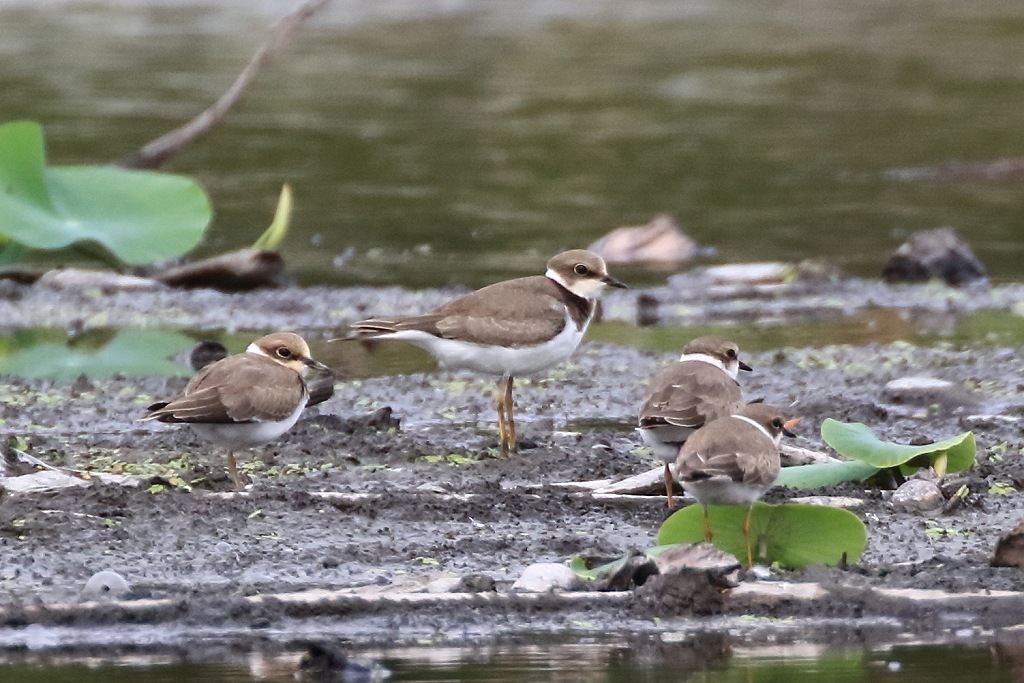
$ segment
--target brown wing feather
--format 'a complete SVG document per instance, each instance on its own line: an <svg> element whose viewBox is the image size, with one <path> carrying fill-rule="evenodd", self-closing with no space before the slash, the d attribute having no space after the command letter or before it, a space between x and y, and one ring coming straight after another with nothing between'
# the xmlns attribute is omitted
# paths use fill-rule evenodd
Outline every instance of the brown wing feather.
<svg viewBox="0 0 1024 683"><path fill-rule="evenodd" d="M417 330L440 336L440 332L437 328L437 322L444 317L433 313L426 315L392 319L370 319L355 323L352 327L352 333L350 337L357 339L367 339L382 334L386 334L404 330Z"/></svg>
<svg viewBox="0 0 1024 683"><path fill-rule="evenodd" d="M260 355L245 353L218 361L199 372L187 385L183 395L170 401L153 404L144 419L168 422L210 423L231 423L280 420L291 414L306 391L303 380L296 372Z"/></svg>
<svg viewBox="0 0 1024 683"><path fill-rule="evenodd" d="M733 414L743 406L742 393L738 384L723 371L707 363L699 361L684 361L674 365L651 381L645 394L640 411L640 427L648 427L668 424L683 427L698 428L715 419Z"/></svg>
<svg viewBox="0 0 1024 683"><path fill-rule="evenodd" d="M682 447L676 465L676 476L682 482L719 477L727 477L736 482L761 485L767 485L774 481L780 470L778 451L771 439L763 434L753 426L738 420L723 418L694 433Z"/></svg>
<svg viewBox="0 0 1024 683"><path fill-rule="evenodd" d="M429 314L395 319L372 319L353 324L354 338L359 339L406 330L416 330L444 338L454 338L484 345L529 346L544 342L560 332L565 324L567 305L562 300L563 294L552 280L543 276L532 276L493 284L448 302ZM547 295L538 297L538 292Z"/></svg>

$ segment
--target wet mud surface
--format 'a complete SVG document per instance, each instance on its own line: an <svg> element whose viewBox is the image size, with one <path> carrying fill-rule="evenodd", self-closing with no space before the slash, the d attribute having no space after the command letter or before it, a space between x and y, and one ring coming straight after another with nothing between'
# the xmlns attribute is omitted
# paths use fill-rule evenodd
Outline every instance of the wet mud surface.
<svg viewBox="0 0 1024 683"><path fill-rule="evenodd" d="M665 609L653 609L649 598L596 597L567 607L534 600L493 601L533 562L562 562L577 554L612 557L650 546L667 513L662 496L602 500L556 484L635 475L658 465L631 428L646 378L674 356L586 341L570 362L517 384L515 397L523 448L511 458L498 458L491 379L446 372L339 380L333 399L311 409L281 441L239 455L240 467L252 483L245 495L233 495L222 454L184 428L136 422L147 403L181 389L184 378L82 380L69 384L7 377L0 386L0 417L9 444L55 466L84 471L141 474L139 486L100 482L43 493L3 494L0 510L0 647L72 647L114 642L135 647L216 637L250 643L327 635L355 642L454 640L553 630L653 632L670 627L697 630L759 611L754 603L739 603L732 613L696 619L677 594ZM815 492L863 499L856 513L868 527L868 547L859 562L849 567L778 571L756 580L814 582L834 590L834 600L762 609L763 616L799 616L809 638L836 638L830 619L861 619L860 627L893 628L885 605L873 605L857 591L867 588L941 588L955 592L997 590L1024 591L1024 571L987 566L996 542L1024 516L1021 414L1024 407L1024 360L1017 349L921 348L900 344L791 349L743 355L756 371L742 378L745 395L788 407L802 418L797 445L826 451L817 429L826 417L867 423L882 439L935 441L971 428L978 441L978 465L942 484L948 494L967 486L965 502L949 513L927 516L894 509L887 492L850 483ZM411 590L445 575L459 579L465 602L415 605L344 600L299 608L258 596L316 589L409 585ZM48 611L48 606L81 603L86 580L101 569L125 576L139 610ZM248 308L243 326L312 328L326 335L352 317L294 323L303 312L277 302L310 294L293 291L268 293L261 312ZM950 380L963 389L948 401L893 404L882 397L885 382L914 374ZM160 311L160 323L201 327L210 320L189 313L224 295L180 292ZM940 606L914 614L915 623L941 629ZM389 406L394 421L370 425L369 414ZM773 489L766 500L778 502L807 492ZM71 311L78 296L51 295ZM378 311L393 303L389 289L373 306ZM109 319L122 315L106 300ZM249 306L256 295L230 301Z"/></svg>

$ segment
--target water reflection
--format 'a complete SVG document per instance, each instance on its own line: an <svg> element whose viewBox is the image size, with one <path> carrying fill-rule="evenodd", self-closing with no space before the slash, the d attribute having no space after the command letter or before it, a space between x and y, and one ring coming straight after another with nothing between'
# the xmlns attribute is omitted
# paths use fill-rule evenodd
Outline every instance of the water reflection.
<svg viewBox="0 0 1024 683"><path fill-rule="evenodd" d="M889 309L869 309L850 316L833 319L781 321L770 325L661 326L641 327L621 322L593 323L588 330L587 340L676 354L689 339L706 334L719 334L736 340L747 352L760 352L789 347L797 348L847 344L853 345L882 344L904 341L921 346L948 344L961 347L995 346L1024 347L1024 317L1004 311L984 311L958 318L932 314L920 317L908 312ZM0 374L71 381L83 374L90 378L164 376L189 376L192 372L188 362L188 352L200 340L214 340L225 345L230 353L241 353L260 332L228 333L220 331L181 331L158 329L102 329L71 336L59 329L31 329L0 337ZM339 377L351 379L432 371L437 365L428 353L403 343L333 343L306 333L314 356L332 368Z"/></svg>
<svg viewBox="0 0 1024 683"><path fill-rule="evenodd" d="M388 680L399 682L500 683L584 681L615 683L678 683L682 681L700 681L704 683L815 682L842 683L892 681L903 683L933 683L951 680L969 680L973 683L996 683L1011 680L1014 660L993 656L988 647L940 645L870 649L802 644L753 647L731 646L727 636L711 633L689 636L669 642L657 639L622 642L557 643L509 646L391 648L366 652L393 673ZM215 663L188 663L171 657L89 658L30 656L0 656L0 679L7 683L93 683L116 680L120 683L270 683L294 681L300 655L294 652L276 655L253 654Z"/></svg>
<svg viewBox="0 0 1024 683"><path fill-rule="evenodd" d="M82 375L91 378L163 376L182 376L190 374L190 369L171 358L190 347L195 343L191 338L175 331L142 329L100 330L69 338L64 331L49 329L19 331L8 337L0 337L0 373L24 377L70 381Z"/></svg>

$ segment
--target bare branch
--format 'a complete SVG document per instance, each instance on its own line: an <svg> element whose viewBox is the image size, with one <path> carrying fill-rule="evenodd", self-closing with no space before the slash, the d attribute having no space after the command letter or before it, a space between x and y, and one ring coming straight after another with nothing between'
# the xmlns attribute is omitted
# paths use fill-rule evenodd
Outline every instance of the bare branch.
<svg viewBox="0 0 1024 683"><path fill-rule="evenodd" d="M273 53L281 47L293 31L331 0L307 0L276 24L270 34L235 80L213 105L185 124L149 142L134 156L122 160L118 163L124 167L153 169L158 167L183 148L210 130L222 119L241 96L263 66L270 61Z"/></svg>

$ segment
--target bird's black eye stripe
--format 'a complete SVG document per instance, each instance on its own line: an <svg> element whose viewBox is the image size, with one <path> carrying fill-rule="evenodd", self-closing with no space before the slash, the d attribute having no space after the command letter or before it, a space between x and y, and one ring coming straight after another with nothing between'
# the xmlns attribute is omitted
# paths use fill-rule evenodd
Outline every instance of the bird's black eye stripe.
<svg viewBox="0 0 1024 683"><path fill-rule="evenodd" d="M587 275L589 271L588 267L584 264L576 264L574 267L574 271L576 275L583 276Z"/></svg>

